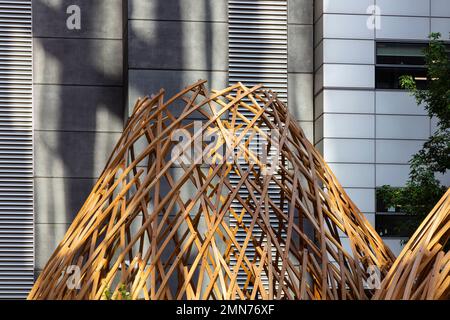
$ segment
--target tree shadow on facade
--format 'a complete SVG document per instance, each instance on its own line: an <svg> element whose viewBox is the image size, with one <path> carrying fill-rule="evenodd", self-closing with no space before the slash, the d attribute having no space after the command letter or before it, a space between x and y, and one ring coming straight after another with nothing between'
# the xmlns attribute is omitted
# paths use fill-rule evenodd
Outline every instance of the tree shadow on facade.
<svg viewBox="0 0 450 320"><path fill-rule="evenodd" d="M52 34L51 28L66 28L66 7L72 4L80 5L82 18L82 28L97 28L95 24L99 16L108 12L104 7L108 5L108 1L66 1L60 6L49 5L48 1L33 1L34 17L48 19L48 22L37 20L33 31L36 57L34 66L35 84L35 169L35 193L36 249L37 269L41 268L47 257L58 243L89 193L96 177L100 174L107 156L99 153L108 153L113 147L120 132L123 121L123 87L122 74L121 61L103 60L109 56L121 58L122 52L118 56L116 48L122 43L120 39L103 39L89 38L89 34L81 34L77 30L65 31L66 35L60 36L61 29L54 31L55 38ZM46 30L36 30L37 24L46 25ZM112 62L115 66L106 65ZM107 42L112 45L104 46Z"/></svg>

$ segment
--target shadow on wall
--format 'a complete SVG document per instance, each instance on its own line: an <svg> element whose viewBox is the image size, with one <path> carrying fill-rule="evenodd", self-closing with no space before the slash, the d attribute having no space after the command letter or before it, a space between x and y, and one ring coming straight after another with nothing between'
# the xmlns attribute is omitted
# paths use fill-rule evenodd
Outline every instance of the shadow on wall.
<svg viewBox="0 0 450 320"><path fill-rule="evenodd" d="M35 203L36 223L41 225L36 240L42 254L38 253L38 268L45 263L46 256L52 252L88 195L97 175L101 172L119 136L111 133L121 131L123 122L123 58L122 41L105 39L100 35L110 26L101 24L113 1L122 3L122 0L37 0L32 5L45 13L46 21L34 21L44 27L44 34L34 32L35 59L34 63L35 85L35 185L36 198ZM212 3L208 0L193 0L197 8L179 0L161 0L147 1L128 0L128 12L140 11L138 20L130 15L128 45L129 63L125 70L142 72L138 89L134 89L135 83L131 81L129 88L143 95L149 95L164 87L168 88L166 99L190 83L201 78L208 80L211 88L216 76L210 71L219 69L216 61L225 59L216 53L229 52L225 42L219 47L213 23L199 21L212 19ZM78 4L82 9L82 29L79 34L67 34L65 23L67 15L64 9L71 4ZM219 89L226 85L225 72L222 72ZM131 26L142 26L137 32ZM96 30L95 34L89 34L89 29ZM111 21L105 23L118 23L118 19ZM135 101L130 101L131 109Z"/></svg>
<svg viewBox="0 0 450 320"><path fill-rule="evenodd" d="M42 226L36 234L37 250L41 244L49 248L42 248L42 252L46 254L58 243L65 231L53 224L69 224L88 195L96 177L104 166L107 158L119 135L112 134L121 130L123 123L123 92L122 69L122 52L120 40L97 40L88 34L92 30L105 30L100 24L98 16L108 12L104 7L108 5L108 1L93 1L81 0L61 1L35 0L33 4L34 61L35 141L35 207L36 223ZM72 4L78 4L82 9L82 32L72 31L68 34L65 24L67 16L66 7ZM112 60L117 65L109 65Z"/></svg>
<svg viewBox="0 0 450 320"><path fill-rule="evenodd" d="M176 93L189 84L201 78L208 80L210 85L214 77L212 71L217 69L217 57L213 57L215 51L223 50L228 51L226 43L221 48L217 48L217 42L213 23L201 21L210 21L213 17L211 0L193 0L189 1L173 0L157 0L153 1L129 0L129 63L130 81L129 85L130 93L128 105L130 109L134 105L135 99L141 96L157 93L163 86L166 90L166 99ZM226 81L220 86L226 85Z"/></svg>

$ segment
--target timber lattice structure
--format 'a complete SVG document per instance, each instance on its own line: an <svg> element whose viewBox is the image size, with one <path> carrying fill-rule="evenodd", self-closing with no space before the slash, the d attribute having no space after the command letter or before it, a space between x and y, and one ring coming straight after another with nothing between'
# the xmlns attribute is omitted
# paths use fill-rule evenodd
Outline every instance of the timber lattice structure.
<svg viewBox="0 0 450 320"><path fill-rule="evenodd" d="M164 90L151 97L139 100L101 176L61 242L49 260L29 295L29 299L104 299L106 292L119 299L125 289L133 299L368 299L375 293L364 288L368 268L376 266L384 278L394 261L394 257L370 224L349 198L323 159L306 138L298 124L275 94L258 86L249 88L239 83L221 91L208 92L204 81L199 81L165 101ZM256 136L268 138L268 129L279 136L276 161L267 164L251 146ZM200 153L194 152L186 159L179 142L172 138L181 131L190 135L193 143L202 134L216 135L213 143L200 142ZM74 274L67 271L78 267L79 287L67 286ZM199 131L192 119L203 119ZM267 159L273 146L271 141L265 149ZM213 162L199 161L206 153ZM349 238L345 247L341 241L343 234ZM268 190L278 190L276 196Z"/></svg>
<svg viewBox="0 0 450 320"><path fill-rule="evenodd" d="M397 300L429 300L450 299L450 251L448 248L450 236L450 188L422 223L415 233L408 242L386 276L381 284L381 289L376 292L374 299Z"/></svg>

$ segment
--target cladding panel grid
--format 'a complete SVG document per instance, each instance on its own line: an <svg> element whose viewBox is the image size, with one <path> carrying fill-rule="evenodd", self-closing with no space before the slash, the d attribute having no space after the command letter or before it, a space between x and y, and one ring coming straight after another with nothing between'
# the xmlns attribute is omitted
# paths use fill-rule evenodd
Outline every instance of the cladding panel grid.
<svg viewBox="0 0 450 320"><path fill-rule="evenodd" d="M33 200L33 161L32 108L32 19L31 0L27 1L0 1L0 299L20 299L25 298L33 283L34 253Z"/></svg>
<svg viewBox="0 0 450 320"><path fill-rule="evenodd" d="M287 1L283 0L276 1L254 0L228 0L229 41L229 85L240 82L249 87L262 84L267 88L274 90L281 101L287 103L288 76L287 71L288 52L287 41L288 36L287 19ZM281 200L279 187L272 181L269 186L269 193L274 203L280 206ZM274 211L269 207L270 224L275 228L279 225ZM243 243L245 236L244 231L238 231L236 237L239 243ZM243 274L238 274L238 284L243 286L247 277ZM250 244L246 251L247 256L254 257L254 247ZM236 202L232 204L233 209L240 213L243 208L240 203ZM262 149L262 145L251 145L252 152L258 153ZM230 180L233 185L240 179L234 174L230 174ZM230 217L230 226L235 227L237 222L234 217ZM255 227L253 234L261 235L262 231L259 227ZM243 195L249 192L243 185L239 191ZM269 286L267 277L260 279L264 285ZM242 108L240 112L251 117L248 110ZM236 258L231 258L231 265L236 264ZM244 219L243 224L247 225L251 222ZM261 128L264 132L268 133L268 128ZM256 199L260 200L259 195L255 195ZM275 249L271 248L274 255ZM287 212L287 208L282 209Z"/></svg>

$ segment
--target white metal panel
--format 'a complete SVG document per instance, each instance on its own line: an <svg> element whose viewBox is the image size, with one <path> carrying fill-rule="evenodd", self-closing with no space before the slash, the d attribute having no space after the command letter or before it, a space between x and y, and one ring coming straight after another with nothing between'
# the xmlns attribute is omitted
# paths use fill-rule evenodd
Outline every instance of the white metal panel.
<svg viewBox="0 0 450 320"><path fill-rule="evenodd" d="M374 188L375 184L375 166L372 164L350 164L336 163L332 163L328 165L344 188Z"/></svg>
<svg viewBox="0 0 450 320"><path fill-rule="evenodd" d="M409 115L427 115L427 112L424 106L417 106L417 103L415 99L410 93L406 91L386 90L377 90L376 93L376 110L375 108L377 114L386 114Z"/></svg>
<svg viewBox="0 0 450 320"><path fill-rule="evenodd" d="M425 140L429 138L431 126L430 120L428 116L412 116L404 115L406 116L394 115L376 115L376 138L381 139L408 139Z"/></svg>
<svg viewBox="0 0 450 320"><path fill-rule="evenodd" d="M446 17L448 18L431 18L431 28L430 32L435 33L439 32L442 36L442 39L447 41L450 40L450 18ZM448 5L450 8L450 3Z"/></svg>
<svg viewBox="0 0 450 320"><path fill-rule="evenodd" d="M375 64L375 58L374 54L375 48L375 42L371 40L357 40L335 39L323 39L323 63L362 64Z"/></svg>
<svg viewBox="0 0 450 320"><path fill-rule="evenodd" d="M394 0L396 1L388 0L377 0L376 4L380 9L382 15L391 15L420 16L430 16L430 0Z"/></svg>
<svg viewBox="0 0 450 320"><path fill-rule="evenodd" d="M328 113L371 113L371 114L375 112L375 95L374 91L368 90L325 90L323 94L323 112Z"/></svg>
<svg viewBox="0 0 450 320"><path fill-rule="evenodd" d="M335 13L356 14L367 14L368 8L376 3L374 0L319 0L314 4L320 8L321 5L323 9L323 13Z"/></svg>
<svg viewBox="0 0 450 320"><path fill-rule="evenodd" d="M323 14L323 38L330 38L355 39L374 39L374 31L367 27L368 16L364 15L338 14ZM387 27L382 24L382 28L383 30ZM320 41L320 39L316 39L316 41Z"/></svg>
<svg viewBox="0 0 450 320"><path fill-rule="evenodd" d="M420 18L416 17L401 17L385 16L381 16L380 20L381 28L376 31L376 39L391 39L395 40L399 39L408 40L427 40L430 32L430 19L423 17Z"/></svg>
<svg viewBox="0 0 450 320"><path fill-rule="evenodd" d="M34 255L33 196L33 145L32 122L32 19L31 0L25 1L12 0L8 1L0 0L0 299L20 299L25 298L33 283Z"/></svg>
<svg viewBox="0 0 450 320"><path fill-rule="evenodd" d="M431 0L431 16L436 17L449 17L450 19L450 7L448 1L449 0Z"/></svg>
<svg viewBox="0 0 450 320"><path fill-rule="evenodd" d="M375 86L375 65L362 65L340 64L325 64L323 67L323 86L330 88L356 88L373 89Z"/></svg>

